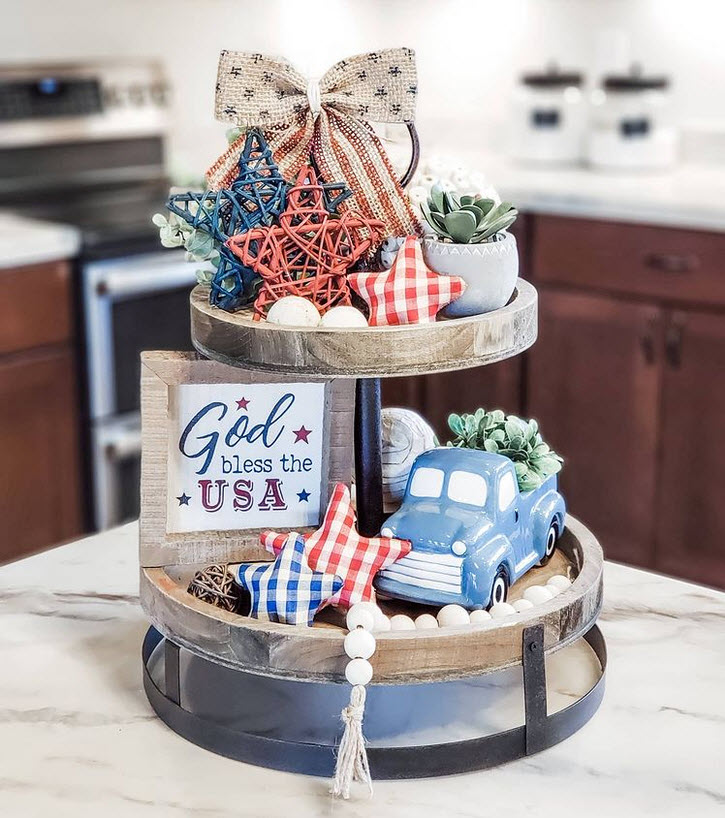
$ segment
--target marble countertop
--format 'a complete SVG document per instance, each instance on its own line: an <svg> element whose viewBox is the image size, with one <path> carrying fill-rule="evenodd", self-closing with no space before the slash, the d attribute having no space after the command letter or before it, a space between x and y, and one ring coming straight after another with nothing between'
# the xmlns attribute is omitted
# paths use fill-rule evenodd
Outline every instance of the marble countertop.
<svg viewBox="0 0 725 818"><path fill-rule="evenodd" d="M715 231L725 231L725 166L684 164L667 171L633 171L623 172L592 170L582 166L568 166L552 167L515 163L511 159L497 155L467 151L458 157L465 166L482 171L502 196L526 212L650 224Z"/></svg>
<svg viewBox="0 0 725 818"><path fill-rule="evenodd" d="M0 269L73 258L79 250L81 238L79 230L72 226L22 218L7 212L0 211Z"/></svg>
<svg viewBox="0 0 725 818"><path fill-rule="evenodd" d="M376 783L373 801L358 791L350 802L334 802L327 793L328 781L256 768L218 757L179 738L154 716L141 687L140 647L147 625L138 603L137 526L133 524L0 568L0 741L0 811L5 818L57 815L173 818L177 816L295 818L435 815L450 818L479 818L486 815L533 818L565 814L593 818L614 816L723 816L725 801L722 751L725 744L725 594L614 564L605 565L605 608L600 623L608 643L609 664L604 702L592 721L569 740L540 754L492 770L441 779Z"/></svg>

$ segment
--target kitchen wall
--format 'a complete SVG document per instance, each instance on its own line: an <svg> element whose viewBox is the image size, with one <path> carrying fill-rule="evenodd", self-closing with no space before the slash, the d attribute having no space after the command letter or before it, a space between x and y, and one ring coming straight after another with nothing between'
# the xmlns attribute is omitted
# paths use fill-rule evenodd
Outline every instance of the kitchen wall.
<svg viewBox="0 0 725 818"><path fill-rule="evenodd" d="M592 72L637 59L649 70L669 72L675 78L674 93L676 115L687 128L725 130L725 61L721 60L725 4L717 0L580 0L252 0L22 0L0 0L0 59L4 61L48 60L127 56L162 58L174 83L173 128L170 157L174 170L184 173L199 173L223 146L222 127L212 120L213 79L220 47L273 52L286 55L309 73L321 73L331 62L348 54L402 43L417 49L420 75L419 123L425 145L450 135L465 150L479 146L496 150L505 142L506 111L515 76L524 68L536 67L555 57L562 65Z"/></svg>

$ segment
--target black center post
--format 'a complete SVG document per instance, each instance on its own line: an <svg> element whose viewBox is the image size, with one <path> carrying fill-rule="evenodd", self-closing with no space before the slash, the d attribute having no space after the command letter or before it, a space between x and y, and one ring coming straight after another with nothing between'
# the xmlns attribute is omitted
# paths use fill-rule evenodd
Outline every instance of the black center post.
<svg viewBox="0 0 725 818"><path fill-rule="evenodd" d="M356 497L359 532L365 536L373 536L378 534L384 520L382 478L381 390L379 378L366 378L356 380L356 392L354 434Z"/></svg>

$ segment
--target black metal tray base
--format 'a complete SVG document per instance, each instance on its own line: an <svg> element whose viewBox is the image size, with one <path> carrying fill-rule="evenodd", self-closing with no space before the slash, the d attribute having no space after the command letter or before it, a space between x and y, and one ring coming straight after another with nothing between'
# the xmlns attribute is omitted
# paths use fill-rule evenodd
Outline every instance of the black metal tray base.
<svg viewBox="0 0 725 818"><path fill-rule="evenodd" d="M284 736L271 735L262 722L255 724L253 706L244 717L234 713L234 676L247 678L244 696L249 696L249 674L231 670L193 653L194 673L180 673L180 648L151 627L145 636L142 651L144 689L155 712L171 729L189 741L221 755L255 765L303 774L330 777L334 772L336 747L328 741L303 740L291 725ZM368 746L368 756L373 779L400 779L449 775L488 768L541 751L562 741L577 731L593 716L602 700L605 685L606 647L601 631L595 624L583 637L599 661L602 673L589 691L573 703L551 715L547 715L547 693L542 624L525 629L523 636L522 657L525 723L512 729L463 740L408 746ZM164 691L155 679L150 669L152 657L163 640L164 656ZM253 684L264 686L307 685L303 682L287 682L256 676ZM290 692L274 693L282 704L289 704ZM349 690L346 685L338 685L340 696L344 698ZM195 713L181 705L196 700ZM219 685L220 672L232 683Z"/></svg>

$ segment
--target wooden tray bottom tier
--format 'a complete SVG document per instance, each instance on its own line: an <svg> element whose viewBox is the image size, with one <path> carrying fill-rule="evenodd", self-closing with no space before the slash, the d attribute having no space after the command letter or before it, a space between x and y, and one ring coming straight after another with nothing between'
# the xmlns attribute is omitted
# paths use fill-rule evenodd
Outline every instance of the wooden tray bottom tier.
<svg viewBox="0 0 725 818"><path fill-rule="evenodd" d="M563 573L573 580L571 587L552 599L521 613L480 624L420 631L397 631L376 634L377 648L371 660L374 670L373 684L411 684L474 676L520 664L523 629L539 623L545 626L545 651L555 651L583 635L595 621L601 607L603 556L595 537L579 522L570 516L555 555L547 566L531 570L510 589L510 602L521 597L526 587L544 583L552 576ZM310 681L344 682L344 669L348 660L342 646L346 631L342 618L336 611L329 611L311 628L259 621L227 612L196 599L185 591L191 576L200 566L185 566L141 569L141 602L154 627L177 644L230 667L261 675ZM380 605L386 614L405 613L414 616L431 609L392 600L381 600Z"/></svg>

